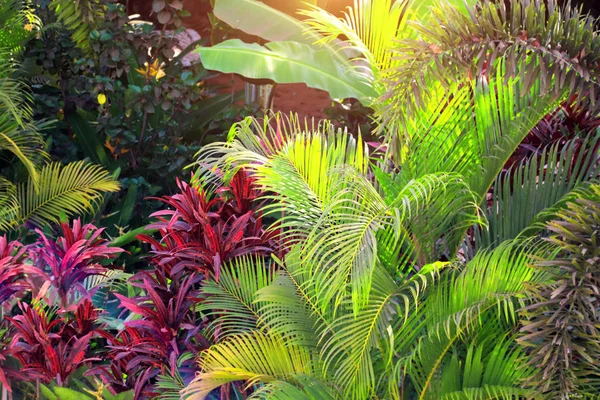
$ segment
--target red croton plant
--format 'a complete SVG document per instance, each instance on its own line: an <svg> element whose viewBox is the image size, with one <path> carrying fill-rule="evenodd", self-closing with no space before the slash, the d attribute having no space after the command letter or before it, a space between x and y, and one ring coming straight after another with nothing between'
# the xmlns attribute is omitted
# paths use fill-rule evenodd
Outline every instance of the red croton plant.
<svg viewBox="0 0 600 400"><path fill-rule="evenodd" d="M107 241L101 238L102 230L90 224L82 225L79 219L71 224L61 224L62 235L54 241L38 230L39 240L30 246L24 246L17 241L8 242L5 236L0 238L0 301L4 311L9 314L9 307L13 306L14 313L3 321L3 339L0 343L0 380L11 391L10 380L38 381L44 383L54 381L59 385L66 385L71 374L79 368L100 359L92 357L92 341L101 339L105 326L97 321L100 313L90 301L95 288L85 286L85 279L94 275L103 275L109 270L100 263L114 258L123 250L109 246ZM16 359L20 364L18 369L8 369L3 366L9 357ZM26 292L31 292L32 298L27 304L24 300Z"/></svg>
<svg viewBox="0 0 600 400"><path fill-rule="evenodd" d="M229 186L219 188L212 196L201 188L178 181L179 193L158 199L170 207L151 215L158 220L148 227L156 229L160 238L140 234L139 239L150 245L152 255L149 260L154 269L139 272L130 279L130 284L142 291L142 295L130 298L117 294L123 308L142 318L125 322L126 329L116 335L107 335L108 345L107 357L112 363L95 368L95 372L116 392L134 388L136 397L153 397L159 392L154 383L159 375L179 376L185 382L189 382L197 370L195 356L210 344L210 338L203 336L203 329L207 324L195 310L195 305L201 301L200 290L203 281L214 278L218 280L221 265L236 257L248 254L270 254L275 248L274 233L270 233L264 228L257 200L261 195L252 177L241 169L231 180Z"/></svg>
<svg viewBox="0 0 600 400"><path fill-rule="evenodd" d="M0 300L7 312L0 331L0 381L7 386L11 380L36 381L66 386L74 372L85 366L87 374L100 377L114 395L133 389L135 398L154 398L160 391L156 384L160 376L176 377L186 382L192 379L197 369L195 355L210 345L210 338L203 335L207 322L195 309L202 300L201 286L208 279L219 279L220 266L236 257L249 254L268 255L275 249L274 234L264 228L258 199L261 195L252 177L240 170L227 185L210 194L200 188L178 181L179 193L159 199L170 208L151 215L158 220L149 226L157 230L157 238L142 234L139 239L151 246L150 269L138 272L129 281L137 296L127 297L119 293L112 293L120 301L125 328L119 332L111 329L98 318L104 313L91 302L98 286L91 286L89 276L106 275L112 261L123 251L102 238L102 230L75 220L72 225L61 224L59 236L53 240L38 230L39 239L30 247L0 237ZM9 359L18 361L19 367L11 370L6 366Z"/></svg>

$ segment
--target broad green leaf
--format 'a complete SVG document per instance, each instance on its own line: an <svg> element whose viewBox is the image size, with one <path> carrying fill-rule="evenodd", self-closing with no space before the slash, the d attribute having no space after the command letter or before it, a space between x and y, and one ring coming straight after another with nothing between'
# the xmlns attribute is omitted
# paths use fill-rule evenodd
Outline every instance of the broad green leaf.
<svg viewBox="0 0 600 400"><path fill-rule="evenodd" d="M271 7L259 1L253 0L216 0L214 8L214 13L216 17L233 27L252 35L258 36L268 41L293 41L311 46L316 42L322 38L318 35L313 33L306 32L307 25L295 18ZM302 7L302 2L298 1L298 5Z"/></svg>
<svg viewBox="0 0 600 400"><path fill-rule="evenodd" d="M93 398L80 392L75 391L67 388L61 387L54 387L54 391L60 400L93 400Z"/></svg>
<svg viewBox="0 0 600 400"><path fill-rule="evenodd" d="M52 391L49 387L45 385L40 383L39 389L40 393L43 397L44 398L48 400L60 400Z"/></svg>
<svg viewBox="0 0 600 400"><path fill-rule="evenodd" d="M278 83L304 83L310 87L324 90L329 92L333 99L356 98L364 104L371 104L377 93L364 77L336 60L331 53L325 50L317 50L305 44L293 42L272 42L263 47L257 44L247 44L236 38L208 48L199 48L203 65L210 70L215 70L226 73L236 73L251 79L271 79Z"/></svg>
<svg viewBox="0 0 600 400"><path fill-rule="evenodd" d="M416 20L421 21L425 21L429 17L431 13L431 9L436 7L436 6L440 5L440 0L421 0L415 1L413 0L413 11L416 15ZM454 7L458 10L467 15L470 9L472 10L478 0L447 0L444 2Z"/></svg>

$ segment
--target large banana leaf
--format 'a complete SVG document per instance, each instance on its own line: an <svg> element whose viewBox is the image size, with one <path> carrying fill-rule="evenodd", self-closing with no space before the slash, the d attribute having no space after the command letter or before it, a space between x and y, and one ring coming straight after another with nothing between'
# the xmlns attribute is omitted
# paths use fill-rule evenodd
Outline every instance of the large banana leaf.
<svg viewBox="0 0 600 400"><path fill-rule="evenodd" d="M268 41L293 41L311 46L316 42L321 39L320 35L306 31L308 26L297 19L256 0L216 0L213 12L219 19L236 29L238 29L252 35L258 36ZM298 2L298 6L303 5L302 2Z"/></svg>
<svg viewBox="0 0 600 400"><path fill-rule="evenodd" d="M270 42L263 47L257 44L248 44L236 39L232 39L208 48L200 48L202 63L207 69L220 71L226 73L237 73L248 78L259 79L270 79L280 83L293 83L304 82L307 86L328 91L332 98L356 98L364 104L370 104L378 94L368 82L365 77L346 65L341 64L329 51L315 49L305 44L294 42Z"/></svg>

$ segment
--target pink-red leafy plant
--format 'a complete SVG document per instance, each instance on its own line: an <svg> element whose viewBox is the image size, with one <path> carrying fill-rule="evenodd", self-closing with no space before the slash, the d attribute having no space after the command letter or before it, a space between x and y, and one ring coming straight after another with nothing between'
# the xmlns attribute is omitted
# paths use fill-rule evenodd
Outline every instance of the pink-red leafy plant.
<svg viewBox="0 0 600 400"><path fill-rule="evenodd" d="M66 385L71 374L82 366L90 366L92 362L99 361L92 348L93 341L100 341L106 326L98 321L101 311L92 304L91 296L98 287L86 287L84 280L92 275L104 275L108 268L100 263L116 258L121 249L109 246L108 240L101 238L102 230L92 225L82 225L78 219L71 224L61 224L62 235L54 241L38 230L39 240L28 247L16 241L9 243L5 237L0 237L0 301L8 306L16 304L15 313L6 317L7 324L0 339L0 380L8 387L7 376L14 380L49 382L54 381L59 385ZM20 364L18 371L6 368L8 359L16 360ZM34 298L29 304L23 300L30 297ZM24 296L29 291L33 296Z"/></svg>
<svg viewBox="0 0 600 400"><path fill-rule="evenodd" d="M194 357L211 344L202 334L208 322L195 309L196 304L202 301L199 288L206 279L218 279L221 265L236 257L248 254L270 254L275 249L273 236L264 229L258 201L261 193L256 186L253 178L243 171L239 171L231 180L230 185L219 189L211 196L201 189L178 180L179 193L161 199L169 208L152 214L159 220L149 226L157 229L160 239L145 235L138 236L141 240L151 245L152 253L150 260L154 270L140 272L130 279L131 285L141 290L142 295L131 298L116 294L121 303L121 307L141 318L125 322L126 329L117 335L107 337L108 342L106 358L110 360L110 364L97 367L91 372L100 376L114 393L134 389L136 398L153 396L157 390L154 384L158 375L179 375L188 383L193 377L198 368Z"/></svg>
<svg viewBox="0 0 600 400"><path fill-rule="evenodd" d="M39 380L45 383L55 380L59 386L67 383L69 376L84 364L99 359L90 357L90 342L94 337L98 337L99 326L97 322L98 313L89 300L85 298L77 307L74 318L69 318L62 313L54 315L45 311L41 306L32 307L23 303L19 303L19 307L22 313L9 319L14 329L14 336L11 344L12 356L18 359L21 365L21 372L27 380Z"/></svg>
<svg viewBox="0 0 600 400"><path fill-rule="evenodd" d="M82 225L79 219L73 221L72 227L65 223L61 224L63 235L55 240L48 238L41 231L37 230L40 237L39 241L30 251L33 260L38 269L37 274L44 279L42 294L46 290L53 289L50 295L52 301L54 296L58 297L61 307L67 307L75 298L78 293L89 298L93 293L93 289L85 288L83 284L85 279L94 275L104 275L108 268L101 264L104 260L113 259L124 250L109 246L109 242L101 237L103 230L98 228L91 224Z"/></svg>
<svg viewBox="0 0 600 400"><path fill-rule="evenodd" d="M151 215L159 220L149 226L158 229L161 241L145 235L140 235L140 239L150 244L154 255L152 263L168 270L170 275L177 275L184 271L201 273L206 277L212 273L218 280L221 264L238 256L249 254L270 254L274 248L273 234L265 232L261 213L257 211L260 206L256 201L261 194L255 184L255 180L241 169L231 180L230 185L217 190L217 197L211 199L202 189L191 186L187 183L178 181L180 193L159 199L172 208L156 212Z"/></svg>
<svg viewBox="0 0 600 400"><path fill-rule="evenodd" d="M158 270L154 273L142 272L131 279L132 285L141 288L145 294L134 298L129 298L116 294L124 308L142 317L141 319L125 322L126 330L115 336L107 337L109 342L107 356L111 361L110 367L103 366L91 371L102 377L115 393L126 390L134 389L136 399L143 395L151 397L155 389L152 384L155 377L160 374L175 375L176 371L190 380L196 371L194 357L182 365L178 365L179 358L185 353L196 355L211 344L199 333L202 323L193 306L200 301L197 287L201 277L193 273L181 279L170 280Z"/></svg>
<svg viewBox="0 0 600 400"><path fill-rule="evenodd" d="M27 290L28 286L25 277L25 273L34 273L38 271L29 265L25 264L26 253L26 249L20 242L16 241L8 242L6 236L0 236L0 306L7 301L12 299L14 296Z"/></svg>

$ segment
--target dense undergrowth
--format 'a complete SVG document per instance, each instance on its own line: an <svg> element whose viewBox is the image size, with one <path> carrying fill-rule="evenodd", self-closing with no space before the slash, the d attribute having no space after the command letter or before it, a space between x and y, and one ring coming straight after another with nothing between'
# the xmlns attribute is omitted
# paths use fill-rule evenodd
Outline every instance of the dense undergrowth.
<svg viewBox="0 0 600 400"><path fill-rule="evenodd" d="M254 0L214 0L213 26L230 39L211 45L202 39L176 51L187 13L181 0L152 0L154 25L129 19L122 4L108 0L0 0L0 231L0 381L5 399L50 399L553 399L594 398L600 390L597 361L600 357L600 119L599 113L600 41L596 20L569 6L559 6L553 1L454 1L430 7L411 0L357 0L342 19L310 4L296 18ZM271 113L244 119L231 94L221 95L205 84L209 69L280 83L302 82L348 100L339 102L332 121L301 121L294 115ZM184 63L185 54L200 53L203 63Z"/></svg>

